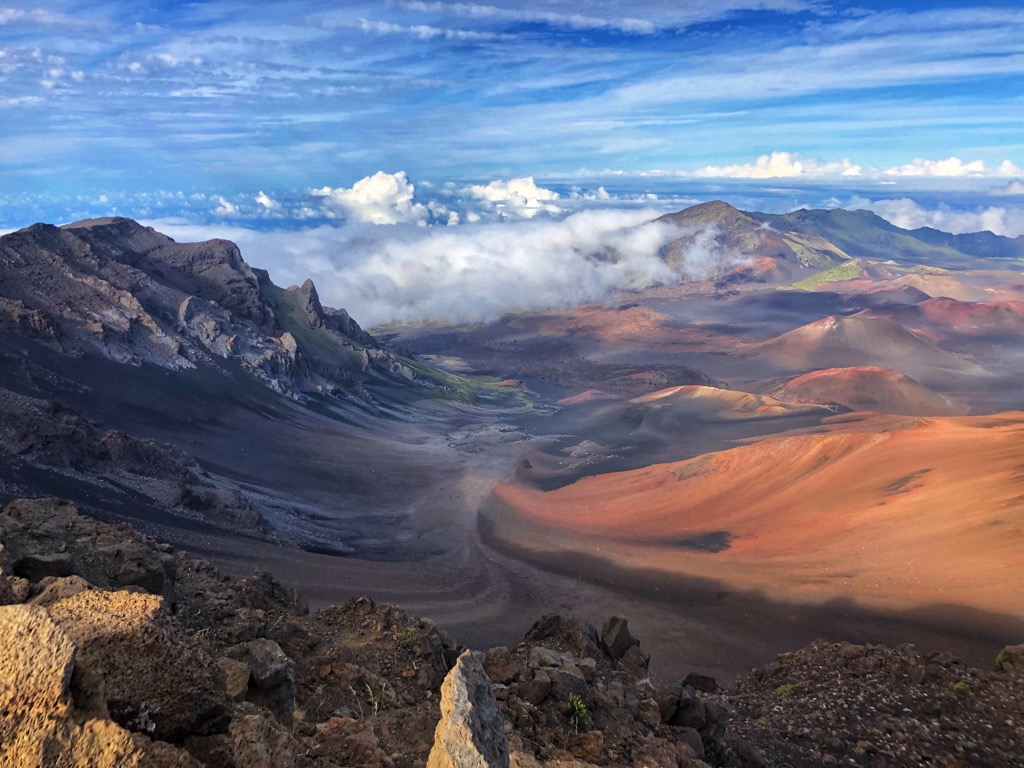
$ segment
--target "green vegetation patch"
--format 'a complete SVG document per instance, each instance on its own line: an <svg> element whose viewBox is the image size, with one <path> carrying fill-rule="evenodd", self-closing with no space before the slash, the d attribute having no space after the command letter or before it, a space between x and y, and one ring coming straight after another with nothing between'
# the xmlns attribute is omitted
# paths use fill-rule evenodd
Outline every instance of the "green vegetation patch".
<svg viewBox="0 0 1024 768"><path fill-rule="evenodd" d="M851 261L836 265L830 268L816 273L800 281L793 284L794 288L811 291L815 290L820 284L854 279L861 276L862 268L857 262Z"/></svg>

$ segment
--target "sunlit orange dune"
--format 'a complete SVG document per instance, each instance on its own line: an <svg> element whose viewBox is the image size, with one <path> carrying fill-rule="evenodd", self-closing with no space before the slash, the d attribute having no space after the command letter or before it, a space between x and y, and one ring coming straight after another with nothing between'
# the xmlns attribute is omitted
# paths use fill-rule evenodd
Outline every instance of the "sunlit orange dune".
<svg viewBox="0 0 1024 768"><path fill-rule="evenodd" d="M621 400L620 396L594 389L590 389L573 396L559 400L557 404L565 406L570 406L593 402L603 402Z"/></svg>
<svg viewBox="0 0 1024 768"><path fill-rule="evenodd" d="M672 387L635 398L629 401L632 405L644 406L648 414L665 416L672 415L732 420L815 413L827 414L827 410L819 404L785 402L769 395L758 395L745 392L698 385Z"/></svg>
<svg viewBox="0 0 1024 768"><path fill-rule="evenodd" d="M942 603L1012 614L1024 609L1024 411L981 417L916 418L852 415L833 418L827 432L784 435L679 462L587 478L549 493L516 482L497 485L488 518L496 538L542 557L575 552L601 558L616 566L650 569L677 576L717 580L733 588L758 589L773 597L812 602L847 596L877 607L910 607Z"/></svg>
<svg viewBox="0 0 1024 768"><path fill-rule="evenodd" d="M891 368L926 381L940 377L947 372L972 375L984 375L985 371L977 365L940 348L930 341L887 318L859 314L854 316L829 316L784 334L759 345L757 356L793 372L826 368L872 365Z"/></svg>
<svg viewBox="0 0 1024 768"><path fill-rule="evenodd" d="M889 369L872 366L834 368L816 371L793 378L774 389L773 394L791 402L836 402L852 409L915 416L946 416L963 415L968 411L965 406L930 389L904 374Z"/></svg>

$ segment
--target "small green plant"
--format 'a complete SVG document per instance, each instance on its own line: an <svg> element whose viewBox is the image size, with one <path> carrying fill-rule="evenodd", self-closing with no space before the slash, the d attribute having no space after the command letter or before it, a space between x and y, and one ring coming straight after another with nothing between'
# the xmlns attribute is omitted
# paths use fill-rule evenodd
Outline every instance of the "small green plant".
<svg viewBox="0 0 1024 768"><path fill-rule="evenodd" d="M415 644L418 634L417 629L410 627L405 629L398 641L400 646L404 648L410 648Z"/></svg>
<svg viewBox="0 0 1024 768"><path fill-rule="evenodd" d="M768 722L768 721L767 717L763 716L762 716L758 718L757 723L759 726L763 727L767 726Z"/></svg>
<svg viewBox="0 0 1024 768"><path fill-rule="evenodd" d="M570 722L578 733L581 729L586 730L589 725L589 714L585 703L580 696L574 693L569 693L568 698L568 715Z"/></svg>
<svg viewBox="0 0 1024 768"><path fill-rule="evenodd" d="M966 696L970 694L972 690L970 683L964 680L961 680L953 685L952 689L955 694L959 696Z"/></svg>
<svg viewBox="0 0 1024 768"><path fill-rule="evenodd" d="M996 669L1002 669L1003 665L1007 663L1013 664L1016 660L1016 653L1009 647L1004 647L997 655L995 662Z"/></svg>
<svg viewBox="0 0 1024 768"><path fill-rule="evenodd" d="M776 696L790 696L795 694L808 687L808 681L798 681L800 682L783 684L777 687L774 692Z"/></svg>

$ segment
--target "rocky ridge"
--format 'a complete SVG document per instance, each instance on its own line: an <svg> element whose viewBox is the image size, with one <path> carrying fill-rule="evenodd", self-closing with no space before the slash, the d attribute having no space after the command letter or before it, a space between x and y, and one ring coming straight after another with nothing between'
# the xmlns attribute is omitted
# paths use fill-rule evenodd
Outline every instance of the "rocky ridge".
<svg viewBox="0 0 1024 768"><path fill-rule="evenodd" d="M623 618L611 617L599 629L578 617L544 615L517 646L465 651L435 625L364 597L310 614L301 599L264 572L237 581L123 525L111 526L79 515L71 503L43 499L13 501L0 511L0 738L0 764L75 766L387 766L640 767L880 765L1011 765L1021 753L1024 647L1006 648L993 671L969 670L948 655L923 655L911 650L818 643L755 671L729 691L720 691L713 679L695 674L667 685L650 680L647 655Z"/></svg>
<svg viewBox="0 0 1024 768"><path fill-rule="evenodd" d="M0 330L37 341L69 356L92 354L129 365L150 364L177 371L219 361L238 361L244 370L274 389L295 399L312 392L339 394L359 390L363 382L382 379L408 383L417 379L416 372L359 327L346 311L323 307L311 281L284 290L271 283L268 272L248 266L235 244L225 240L183 244L129 219L112 218L83 221L61 227L39 224L0 237Z"/></svg>

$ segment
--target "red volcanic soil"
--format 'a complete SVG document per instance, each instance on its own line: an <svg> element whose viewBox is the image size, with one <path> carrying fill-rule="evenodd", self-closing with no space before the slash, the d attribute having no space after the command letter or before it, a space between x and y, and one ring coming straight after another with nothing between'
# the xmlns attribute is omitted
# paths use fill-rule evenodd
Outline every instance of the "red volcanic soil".
<svg viewBox="0 0 1024 768"><path fill-rule="evenodd" d="M786 402L769 395L758 395L745 392L698 385L688 385L668 388L632 399L629 404L643 407L649 415L645 417L646 421L664 421L675 416L724 420L769 418L775 416L787 416L817 412L828 413L815 404Z"/></svg>
<svg viewBox="0 0 1024 768"><path fill-rule="evenodd" d="M922 317L932 324L964 333L983 333L995 330L1004 331L1024 332L1024 301L981 302L977 303L965 302L943 297L924 301L917 305L920 309Z"/></svg>
<svg viewBox="0 0 1024 768"><path fill-rule="evenodd" d="M574 309L543 324L539 330L543 334L561 337L570 336L580 336L614 345L638 341L643 342L665 333L665 324L671 320L669 316L647 307L635 305L616 308L596 305L585 305Z"/></svg>
<svg viewBox="0 0 1024 768"><path fill-rule="evenodd" d="M966 414L966 407L924 386L906 375L889 369L870 366L835 368L817 371L793 378L773 390L773 394L791 402L836 402L852 409L915 416L952 416Z"/></svg>
<svg viewBox="0 0 1024 768"><path fill-rule="evenodd" d="M753 259L750 263L738 266L724 274L718 281L722 283L744 282L789 283L793 276L793 271L778 260L768 256Z"/></svg>
<svg viewBox="0 0 1024 768"><path fill-rule="evenodd" d="M801 327L759 345L758 357L790 370L811 370L833 367L873 365L894 369L924 380L932 379L944 372L983 374L983 369L946 351L888 318L857 315L853 316L830 316Z"/></svg>
<svg viewBox="0 0 1024 768"><path fill-rule="evenodd" d="M586 478L549 493L515 482L495 486L495 511L489 521L497 538L542 557L586 554L618 567L647 569L683 578L713 579L734 588L760 590L771 597L816 603L843 596L879 609L955 605L1010 615L1024 611L1020 579L1024 569L1024 473L1020 472L1024 442L1024 412L1011 412L985 417L913 419L879 415L834 417L824 433L792 433L684 461Z"/></svg>
<svg viewBox="0 0 1024 768"><path fill-rule="evenodd" d="M621 400L620 396L612 394L595 389L590 389L571 397L565 398L557 401L557 405L569 406L578 405L591 402L603 402Z"/></svg>

